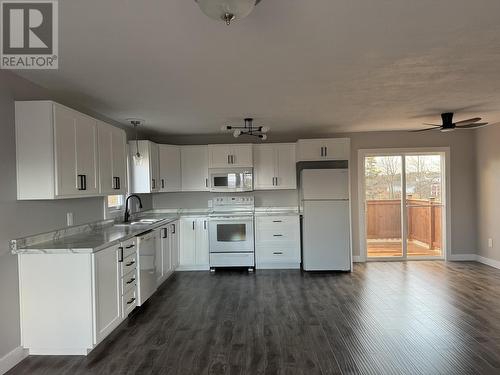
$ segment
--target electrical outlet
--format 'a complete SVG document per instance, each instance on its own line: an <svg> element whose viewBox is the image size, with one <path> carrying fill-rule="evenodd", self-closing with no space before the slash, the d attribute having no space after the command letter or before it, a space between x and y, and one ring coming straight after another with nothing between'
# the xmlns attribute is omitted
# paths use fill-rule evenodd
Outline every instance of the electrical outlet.
<svg viewBox="0 0 500 375"><path fill-rule="evenodd" d="M71 212L69 212L66 214L67 218L67 226L73 226L73 213Z"/></svg>
<svg viewBox="0 0 500 375"><path fill-rule="evenodd" d="M489 248L493 248L493 240L492 238L488 238L488 246Z"/></svg>

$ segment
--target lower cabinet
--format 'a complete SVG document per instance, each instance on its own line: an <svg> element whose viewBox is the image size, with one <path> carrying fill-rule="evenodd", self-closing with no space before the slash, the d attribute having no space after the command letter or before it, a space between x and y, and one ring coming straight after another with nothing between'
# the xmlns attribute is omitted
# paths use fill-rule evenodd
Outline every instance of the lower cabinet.
<svg viewBox="0 0 500 375"><path fill-rule="evenodd" d="M135 247L135 239L107 248L92 254L58 253L52 254L18 254L20 287L21 325L21 346L29 350L30 355L86 355L123 321L136 305L137 277Z"/></svg>
<svg viewBox="0 0 500 375"><path fill-rule="evenodd" d="M158 229L156 252L156 260L157 286L161 285L166 280L170 277L178 266L179 261L178 248L179 250L178 241L178 231L177 233L178 222L176 221L164 226Z"/></svg>
<svg viewBox="0 0 500 375"><path fill-rule="evenodd" d="M209 270L209 250L208 227L208 217L185 217L180 219L179 264L178 271L201 270Z"/></svg>
<svg viewBox="0 0 500 375"><path fill-rule="evenodd" d="M264 216L256 216L255 221L255 242L256 264L256 269L293 269L300 268L301 259L300 248L300 220L298 215L268 215Z"/></svg>

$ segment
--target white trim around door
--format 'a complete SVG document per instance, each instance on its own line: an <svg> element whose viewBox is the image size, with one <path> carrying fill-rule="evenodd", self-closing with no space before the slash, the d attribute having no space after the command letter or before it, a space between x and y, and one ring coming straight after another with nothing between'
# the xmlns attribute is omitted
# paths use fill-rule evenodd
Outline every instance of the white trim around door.
<svg viewBox="0 0 500 375"><path fill-rule="evenodd" d="M451 190L450 183L451 179L450 170L450 147L424 147L420 148L393 148L371 149L358 149L358 187L359 241L360 255L358 259L362 261L372 260L367 257L366 234L365 199L365 156L402 156L416 154L440 154L444 155L444 160L441 165L444 170L445 184L443 199L445 207L444 223L443 228L445 228L445 236L443 236L443 247L445 250L443 253L443 258L429 257L411 257L411 260L419 260L440 259L451 260ZM406 260L404 253L404 257L390 258L378 258L373 260L382 261L399 261ZM403 242L406 237L406 228L407 220L406 215L403 215L403 226L402 230L403 234ZM403 168L403 175L405 174Z"/></svg>

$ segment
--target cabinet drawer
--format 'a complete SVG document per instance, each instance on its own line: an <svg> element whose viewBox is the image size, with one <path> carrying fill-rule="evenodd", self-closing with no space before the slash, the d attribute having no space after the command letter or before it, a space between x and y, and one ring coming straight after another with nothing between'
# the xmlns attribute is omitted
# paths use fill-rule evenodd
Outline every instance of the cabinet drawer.
<svg viewBox="0 0 500 375"><path fill-rule="evenodd" d="M299 228L299 216L256 216L256 226L257 228L277 230L284 227L296 227L297 231Z"/></svg>
<svg viewBox="0 0 500 375"><path fill-rule="evenodd" d="M259 229L256 234L256 243L265 243L269 242L276 243L274 242L284 243L284 242L293 244L298 241L299 236L298 229L291 226L281 228L274 230L275 229L270 230L266 229L266 230Z"/></svg>
<svg viewBox="0 0 500 375"><path fill-rule="evenodd" d="M273 247L269 246L258 246L256 249L256 253L257 263L300 263L300 249L296 246L288 246L284 247L280 246Z"/></svg>
<svg viewBox="0 0 500 375"><path fill-rule="evenodd" d="M123 277L131 272L136 270L137 260L136 254L135 253L123 259L123 262L121 262L121 275L119 276Z"/></svg>
<svg viewBox="0 0 500 375"><path fill-rule="evenodd" d="M137 305L137 295L136 288L130 289L127 293L122 296L122 307L123 317L126 318L130 313Z"/></svg>
<svg viewBox="0 0 500 375"><path fill-rule="evenodd" d="M122 294L126 294L127 293L132 289L136 287L137 283L137 272L135 268L133 271L126 274L121 278L122 289Z"/></svg>
<svg viewBox="0 0 500 375"><path fill-rule="evenodd" d="M126 258L133 254L135 254L136 250L136 240L137 239L133 238L126 241L122 242L123 252L123 257Z"/></svg>

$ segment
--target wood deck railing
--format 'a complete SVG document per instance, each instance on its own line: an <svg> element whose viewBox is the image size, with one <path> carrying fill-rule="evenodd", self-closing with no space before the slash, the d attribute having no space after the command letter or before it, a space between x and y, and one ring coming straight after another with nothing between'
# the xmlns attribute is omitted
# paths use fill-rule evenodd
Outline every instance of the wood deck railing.
<svg viewBox="0 0 500 375"><path fill-rule="evenodd" d="M417 199L407 199L408 225L408 239L418 241L425 244L431 249L440 248L442 239L441 217L442 213L442 204L432 199L427 200ZM402 235L401 226L401 200L367 200L367 207L366 217L367 225L367 239L401 239Z"/></svg>

